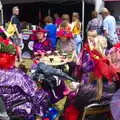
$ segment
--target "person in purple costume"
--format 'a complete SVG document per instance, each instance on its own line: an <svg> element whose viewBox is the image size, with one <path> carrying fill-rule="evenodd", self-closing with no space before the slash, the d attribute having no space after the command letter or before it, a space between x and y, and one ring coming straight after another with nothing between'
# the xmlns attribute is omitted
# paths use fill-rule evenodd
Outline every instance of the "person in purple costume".
<svg viewBox="0 0 120 120"><path fill-rule="evenodd" d="M92 74L89 74L93 71L94 67L94 63L89 54L88 52L87 54L87 51L83 49L79 55L78 57L77 64L77 69L76 70L77 74L80 74L81 72L81 76L78 76L81 78L77 78L84 84L89 84L90 76Z"/></svg>
<svg viewBox="0 0 120 120"><path fill-rule="evenodd" d="M48 51L52 50L52 46L50 40L49 40L45 37L47 37L47 31L42 29L41 29L37 31L34 31L36 36L34 44L34 45L33 49L34 47L34 52L43 51L45 52Z"/></svg>
<svg viewBox="0 0 120 120"><path fill-rule="evenodd" d="M64 80L69 80L74 81L74 79L69 76L65 73L58 69L54 68L51 66L45 64L41 62L36 66L36 67L34 72L32 74L32 76L31 74L33 80L37 82L40 81L42 84L42 88L49 93L49 96L51 100L52 105L53 104L57 102L63 98L64 98L66 91L68 92L67 96L71 91L65 89L68 89L66 85L65 84Z"/></svg>
<svg viewBox="0 0 120 120"><path fill-rule="evenodd" d="M21 117L22 116L28 118L32 116L32 115L36 115L41 117L45 114L49 107L49 98L47 93L42 89L38 89L38 88L35 82L30 79L30 77L25 74L22 70L16 69L12 69L4 70L0 69L0 80L1 78L0 85L0 95L3 99L5 103L6 109L8 111L10 111L16 115Z"/></svg>
<svg viewBox="0 0 120 120"><path fill-rule="evenodd" d="M88 53L85 51L83 51L82 60L82 64L83 62L81 69L82 73L82 77L81 80L85 83L83 84L88 84L89 83L90 75L92 74L89 74L93 71L94 65L94 63L90 57L89 53Z"/></svg>

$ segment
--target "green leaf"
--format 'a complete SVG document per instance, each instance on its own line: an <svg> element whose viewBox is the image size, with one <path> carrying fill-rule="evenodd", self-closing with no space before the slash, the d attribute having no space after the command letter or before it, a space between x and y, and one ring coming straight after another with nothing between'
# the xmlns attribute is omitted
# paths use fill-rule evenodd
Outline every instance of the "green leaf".
<svg viewBox="0 0 120 120"><path fill-rule="evenodd" d="M11 45L11 44L7 46L7 51L6 52L10 54L16 54L16 50L13 45Z"/></svg>
<svg viewBox="0 0 120 120"><path fill-rule="evenodd" d="M4 52L2 53L6 52L6 47L4 43L2 41L1 46L1 52Z"/></svg>
<svg viewBox="0 0 120 120"><path fill-rule="evenodd" d="M2 42L1 44L0 42L0 52L4 53L13 54L13 55L16 54L16 50L12 44L6 45Z"/></svg>

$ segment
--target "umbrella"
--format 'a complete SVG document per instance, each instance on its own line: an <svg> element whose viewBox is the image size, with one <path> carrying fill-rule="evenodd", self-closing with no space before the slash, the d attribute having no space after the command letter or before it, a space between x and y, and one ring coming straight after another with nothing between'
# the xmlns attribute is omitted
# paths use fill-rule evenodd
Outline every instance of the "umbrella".
<svg viewBox="0 0 120 120"><path fill-rule="evenodd" d="M112 100L110 106L111 110L114 120L120 120L120 89L113 95Z"/></svg>

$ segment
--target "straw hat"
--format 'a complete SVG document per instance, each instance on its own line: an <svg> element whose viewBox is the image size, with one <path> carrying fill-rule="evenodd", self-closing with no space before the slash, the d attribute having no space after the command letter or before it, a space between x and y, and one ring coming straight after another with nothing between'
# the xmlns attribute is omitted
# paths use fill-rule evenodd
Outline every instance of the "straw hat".
<svg viewBox="0 0 120 120"><path fill-rule="evenodd" d="M72 32L63 30L59 30L61 31L57 31L57 37L64 37L68 39L74 38L73 37L73 36Z"/></svg>

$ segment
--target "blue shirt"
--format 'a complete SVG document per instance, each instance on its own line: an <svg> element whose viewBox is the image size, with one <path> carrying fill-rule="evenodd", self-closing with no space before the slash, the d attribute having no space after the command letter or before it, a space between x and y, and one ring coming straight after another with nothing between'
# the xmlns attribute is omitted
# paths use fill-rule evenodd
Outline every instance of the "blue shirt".
<svg viewBox="0 0 120 120"><path fill-rule="evenodd" d="M51 40L52 46L54 48L56 48L56 32L57 28L55 24L47 24L44 29L48 31L48 39Z"/></svg>
<svg viewBox="0 0 120 120"><path fill-rule="evenodd" d="M103 21L103 30L105 30L108 34L108 36L107 36L109 40L113 43L117 40L116 27L116 21L114 17L110 15L108 15Z"/></svg>

